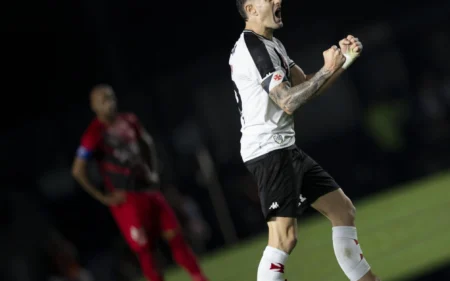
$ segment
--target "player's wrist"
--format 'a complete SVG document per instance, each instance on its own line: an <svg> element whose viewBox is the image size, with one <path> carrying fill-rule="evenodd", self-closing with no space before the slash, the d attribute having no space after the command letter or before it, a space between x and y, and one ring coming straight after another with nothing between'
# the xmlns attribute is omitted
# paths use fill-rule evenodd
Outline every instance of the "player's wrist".
<svg viewBox="0 0 450 281"><path fill-rule="evenodd" d="M327 75L331 75L337 70L336 67L330 66L325 64L325 65L318 71L322 74L326 76Z"/></svg>
<svg viewBox="0 0 450 281"><path fill-rule="evenodd" d="M346 60L342 66L343 69L348 69L353 62L355 61L358 56L359 55L350 51L349 52L342 54L345 56Z"/></svg>
<svg viewBox="0 0 450 281"><path fill-rule="evenodd" d="M347 69L353 62L353 60L350 55L346 54L342 54L344 55L346 59L343 65L342 66L343 69Z"/></svg>

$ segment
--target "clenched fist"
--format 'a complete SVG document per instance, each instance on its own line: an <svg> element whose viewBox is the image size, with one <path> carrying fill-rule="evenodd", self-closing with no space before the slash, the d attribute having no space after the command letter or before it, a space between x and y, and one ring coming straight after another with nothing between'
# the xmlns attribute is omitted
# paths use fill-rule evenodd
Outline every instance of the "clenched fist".
<svg viewBox="0 0 450 281"><path fill-rule="evenodd" d="M339 44L342 53L351 56L356 57L360 55L363 49L363 45L362 44L357 37L355 37L352 35L348 35L348 36L340 41Z"/></svg>
<svg viewBox="0 0 450 281"><path fill-rule="evenodd" d="M341 51L338 47L334 45L334 46L323 52L324 62L324 68L332 72L333 72L341 68L345 61L345 57Z"/></svg>

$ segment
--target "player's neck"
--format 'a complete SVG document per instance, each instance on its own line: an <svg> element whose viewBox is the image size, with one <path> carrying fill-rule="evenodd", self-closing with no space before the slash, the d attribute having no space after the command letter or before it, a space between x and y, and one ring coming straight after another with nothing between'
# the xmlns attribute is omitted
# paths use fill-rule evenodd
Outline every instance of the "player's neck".
<svg viewBox="0 0 450 281"><path fill-rule="evenodd" d="M98 116L98 120L102 123L106 125L109 125L113 123L116 117L116 114L109 116Z"/></svg>
<svg viewBox="0 0 450 281"><path fill-rule="evenodd" d="M255 23L251 22L247 22L245 28L246 30L250 30L257 34L262 36L270 40L272 40L273 36L273 29L269 29L265 27L260 24Z"/></svg>

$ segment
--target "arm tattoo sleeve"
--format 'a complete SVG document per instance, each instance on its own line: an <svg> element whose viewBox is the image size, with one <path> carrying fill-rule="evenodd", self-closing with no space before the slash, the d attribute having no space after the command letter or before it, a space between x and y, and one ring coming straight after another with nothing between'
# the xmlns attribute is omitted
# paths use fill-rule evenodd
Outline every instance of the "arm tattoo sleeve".
<svg viewBox="0 0 450 281"><path fill-rule="evenodd" d="M332 76L333 72L322 68L312 77L308 80L302 83L291 88L285 83L281 84L277 87L273 88L269 95L273 101L281 107L281 108L289 113L293 113L296 109L300 107L312 98L316 96L320 87L326 82L326 80Z"/></svg>

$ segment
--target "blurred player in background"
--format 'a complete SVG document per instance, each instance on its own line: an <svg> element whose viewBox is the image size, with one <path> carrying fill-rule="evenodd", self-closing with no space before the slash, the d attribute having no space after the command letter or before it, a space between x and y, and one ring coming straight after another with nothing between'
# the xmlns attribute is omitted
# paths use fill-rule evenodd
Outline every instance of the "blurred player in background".
<svg viewBox="0 0 450 281"><path fill-rule="evenodd" d="M184 236L191 246L195 253L203 253L206 249L207 243L211 237L211 229L201 212L200 208L196 201L191 197L182 193L176 186L172 184L164 185L164 190L163 190L165 197L174 210L184 231Z"/></svg>
<svg viewBox="0 0 450 281"><path fill-rule="evenodd" d="M143 273L149 281L163 281L163 276L158 270L152 253L155 246L155 240L162 236L168 243L171 249L174 260L189 273L193 281L206 281L207 279L202 272L196 258L182 236L176 216L159 190L159 181L156 152L154 143L151 137L141 125L136 116L131 113L117 113L116 108L116 98L112 88L108 85L97 85L91 92L90 100L92 109L97 115L84 133L73 164L72 171L74 177L84 189L96 199L110 208L112 214L117 224L130 247L138 256ZM93 185L87 176L87 163L92 157L96 160L108 193L104 194Z"/></svg>
<svg viewBox="0 0 450 281"><path fill-rule="evenodd" d="M231 69L235 93L241 115L242 132L241 147L241 154L246 166L257 182L263 214L267 221L269 232L268 245L265 250L259 265L257 276L257 281L283 281L284 266L297 241L297 218L309 205L327 217L331 222L334 251L338 262L347 277L352 281L372 281L377 280L363 254L360 247L355 226L355 207L332 177L308 155L296 147L293 113L307 102L324 91L359 55L362 50L362 45L357 38L350 35L339 42L340 48L334 46L323 52L324 66L314 74L307 75L289 57L282 43L273 36L273 32L283 26L281 11L282 0L236 0L237 7L246 24L245 29L232 50L229 62Z"/></svg>

